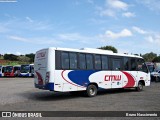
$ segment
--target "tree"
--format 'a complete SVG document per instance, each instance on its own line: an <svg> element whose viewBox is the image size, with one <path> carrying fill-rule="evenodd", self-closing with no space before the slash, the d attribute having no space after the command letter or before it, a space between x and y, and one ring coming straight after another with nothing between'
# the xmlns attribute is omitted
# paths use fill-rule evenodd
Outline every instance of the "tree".
<svg viewBox="0 0 160 120"><path fill-rule="evenodd" d="M113 51L114 53L118 53L117 49L115 47L111 46L104 46L97 49L109 50Z"/></svg>
<svg viewBox="0 0 160 120"><path fill-rule="evenodd" d="M4 57L5 60L16 61L17 61L18 56L17 56L13 54L5 54Z"/></svg>
<svg viewBox="0 0 160 120"><path fill-rule="evenodd" d="M146 62L152 62L154 58L158 57L156 56L158 55L152 52L148 53L147 53L141 56L145 59Z"/></svg>
<svg viewBox="0 0 160 120"><path fill-rule="evenodd" d="M18 61L22 62L26 62L29 63L30 62L30 58L25 56L18 56L17 60L18 58Z"/></svg>
<svg viewBox="0 0 160 120"><path fill-rule="evenodd" d="M151 61L154 62L160 62L160 56L156 57Z"/></svg>
<svg viewBox="0 0 160 120"><path fill-rule="evenodd" d="M35 54L31 53L29 54L24 55L29 58L30 58L30 61L28 62L33 63L34 61Z"/></svg>

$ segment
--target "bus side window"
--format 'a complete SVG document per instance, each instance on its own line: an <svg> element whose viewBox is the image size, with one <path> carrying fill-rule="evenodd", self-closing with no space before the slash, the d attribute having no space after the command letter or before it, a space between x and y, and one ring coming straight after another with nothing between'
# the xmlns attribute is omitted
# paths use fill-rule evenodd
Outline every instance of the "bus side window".
<svg viewBox="0 0 160 120"><path fill-rule="evenodd" d="M131 69L132 71L136 71L136 59L135 58L131 58Z"/></svg>
<svg viewBox="0 0 160 120"><path fill-rule="evenodd" d="M121 70L121 59L113 59L112 62L112 70Z"/></svg>
<svg viewBox="0 0 160 120"><path fill-rule="evenodd" d="M95 69L99 69L97 70L101 69L101 56L99 55L95 55Z"/></svg>
<svg viewBox="0 0 160 120"><path fill-rule="evenodd" d="M62 69L69 69L69 56L67 52L62 52L61 55L61 57Z"/></svg>
<svg viewBox="0 0 160 120"><path fill-rule="evenodd" d="M137 65L138 71L148 72L147 66L146 65L143 59L138 59L137 61Z"/></svg>
<svg viewBox="0 0 160 120"><path fill-rule="evenodd" d="M77 69L77 54L75 53L69 53L70 59L70 69Z"/></svg>
<svg viewBox="0 0 160 120"><path fill-rule="evenodd" d="M82 69L86 69L86 65L85 54L79 54L79 68Z"/></svg>
<svg viewBox="0 0 160 120"><path fill-rule="evenodd" d="M86 57L87 69L93 69L93 55L91 54L86 54Z"/></svg>
<svg viewBox="0 0 160 120"><path fill-rule="evenodd" d="M108 66L108 57L106 56L102 56L102 69L104 70L108 70L109 69Z"/></svg>
<svg viewBox="0 0 160 120"><path fill-rule="evenodd" d="M124 60L124 70L129 70L129 58L125 57Z"/></svg>

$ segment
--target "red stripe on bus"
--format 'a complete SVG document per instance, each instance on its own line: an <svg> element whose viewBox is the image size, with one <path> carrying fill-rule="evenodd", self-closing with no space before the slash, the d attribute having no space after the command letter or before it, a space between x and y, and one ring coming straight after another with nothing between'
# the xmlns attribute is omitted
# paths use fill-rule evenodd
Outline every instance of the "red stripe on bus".
<svg viewBox="0 0 160 120"><path fill-rule="evenodd" d="M40 73L36 72L36 73L38 77L38 83L39 85L43 85L43 79Z"/></svg>
<svg viewBox="0 0 160 120"><path fill-rule="evenodd" d="M122 71L122 74L123 72L126 76L128 80L127 84L124 86L124 88L129 87L134 87L135 83L135 80L132 76L132 75L127 72Z"/></svg>

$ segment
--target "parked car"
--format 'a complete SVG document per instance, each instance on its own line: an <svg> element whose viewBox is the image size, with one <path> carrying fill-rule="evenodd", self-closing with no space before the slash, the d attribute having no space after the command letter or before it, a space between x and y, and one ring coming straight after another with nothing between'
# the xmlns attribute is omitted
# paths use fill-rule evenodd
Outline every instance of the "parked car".
<svg viewBox="0 0 160 120"><path fill-rule="evenodd" d="M160 81L160 70L153 70L155 71L151 72L151 79L157 82L158 81Z"/></svg>

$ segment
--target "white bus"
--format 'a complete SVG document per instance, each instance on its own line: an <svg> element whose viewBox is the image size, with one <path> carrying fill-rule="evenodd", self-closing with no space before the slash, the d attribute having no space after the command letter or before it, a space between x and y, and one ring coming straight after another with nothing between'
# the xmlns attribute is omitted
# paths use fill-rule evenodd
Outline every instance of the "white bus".
<svg viewBox="0 0 160 120"><path fill-rule="evenodd" d="M23 77L33 77L34 75L34 64L23 64L25 65L21 65L20 71L20 75L18 76Z"/></svg>
<svg viewBox="0 0 160 120"><path fill-rule="evenodd" d="M7 67L3 66L0 66L0 77L4 77L5 68Z"/></svg>
<svg viewBox="0 0 160 120"><path fill-rule="evenodd" d="M36 52L34 64L35 68L35 78L34 83L36 88L48 90L53 91L65 92L70 91L68 92L75 91L84 91L90 97L94 97L97 93L98 89L103 88L101 89L122 88L136 88L136 90L141 91L143 88L143 86L150 86L150 73L142 57L133 55L120 54L114 53L112 51L96 49L87 48L81 49L57 48L46 48L48 49L43 49Z"/></svg>

